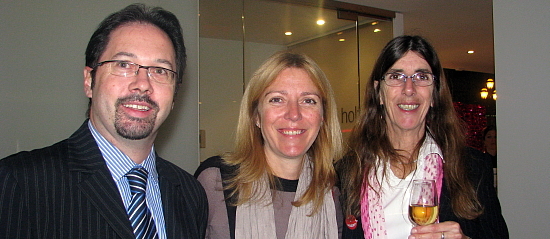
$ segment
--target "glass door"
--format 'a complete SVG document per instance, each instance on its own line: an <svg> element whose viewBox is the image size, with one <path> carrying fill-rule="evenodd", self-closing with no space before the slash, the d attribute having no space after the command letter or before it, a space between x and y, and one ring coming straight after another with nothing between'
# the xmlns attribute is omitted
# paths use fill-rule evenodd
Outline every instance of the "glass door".
<svg viewBox="0 0 550 239"><path fill-rule="evenodd" d="M200 104L201 160L231 150L238 116L240 100L246 84L255 70L273 53L283 50L305 53L316 61L329 79L334 89L339 110L339 117L345 137L358 117L360 106L360 97L375 60L381 49L393 36L391 19L361 16L361 14L340 11L327 7L268 0L217 1L212 0L200 0Z"/></svg>

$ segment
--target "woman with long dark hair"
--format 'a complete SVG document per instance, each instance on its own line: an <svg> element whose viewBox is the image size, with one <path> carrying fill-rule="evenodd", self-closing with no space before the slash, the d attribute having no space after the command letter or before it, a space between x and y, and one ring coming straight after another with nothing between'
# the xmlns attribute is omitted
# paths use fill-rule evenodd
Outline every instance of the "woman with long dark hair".
<svg viewBox="0 0 550 239"><path fill-rule="evenodd" d="M453 106L451 94L436 52L426 40L417 36L400 36L389 42L383 50L376 63L366 88L361 117L351 134L349 140L349 150L346 156L336 164L342 193L343 212L347 217L343 238L459 238L508 238L508 232L493 185L492 172L480 153L465 146L465 132ZM416 179L435 180L440 202L439 223L425 226L415 226L408 220L408 207L411 182Z"/></svg>

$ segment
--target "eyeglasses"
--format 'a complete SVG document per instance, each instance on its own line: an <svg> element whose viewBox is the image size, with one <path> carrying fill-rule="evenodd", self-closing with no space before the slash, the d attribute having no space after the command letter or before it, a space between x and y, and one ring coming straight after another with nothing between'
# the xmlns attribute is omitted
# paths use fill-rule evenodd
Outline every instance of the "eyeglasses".
<svg viewBox="0 0 550 239"><path fill-rule="evenodd" d="M408 76L402 73L396 72L392 72L390 73L386 73L383 78L383 79L388 86L403 86L408 78L411 78L412 82L417 86L423 87L432 85L434 81L435 77L432 73L422 72L418 72L410 76Z"/></svg>
<svg viewBox="0 0 550 239"><path fill-rule="evenodd" d="M93 67L94 69L99 66L105 65L109 66L110 74L117 76L128 77L132 77L138 75L140 68L146 69L149 77L155 81L162 84L169 84L173 83L175 78L176 78L177 72L163 67L153 66L143 66L129 61L117 60L106 60L108 61L99 62Z"/></svg>

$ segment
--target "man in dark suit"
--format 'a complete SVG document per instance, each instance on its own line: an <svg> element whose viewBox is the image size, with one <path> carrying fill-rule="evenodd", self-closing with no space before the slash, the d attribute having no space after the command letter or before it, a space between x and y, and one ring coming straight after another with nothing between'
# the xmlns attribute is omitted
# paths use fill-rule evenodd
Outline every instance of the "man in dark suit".
<svg viewBox="0 0 550 239"><path fill-rule="evenodd" d="M86 65L84 69L84 90L90 101L87 119L79 129L67 139L48 147L15 154L0 160L0 238L204 238L208 213L206 194L201 186L190 174L155 154L154 141L160 127L173 107L174 97L182 80L186 57L181 28L177 19L173 14L160 8L153 8L140 4L134 4L114 13L105 19L91 37L86 52Z"/></svg>

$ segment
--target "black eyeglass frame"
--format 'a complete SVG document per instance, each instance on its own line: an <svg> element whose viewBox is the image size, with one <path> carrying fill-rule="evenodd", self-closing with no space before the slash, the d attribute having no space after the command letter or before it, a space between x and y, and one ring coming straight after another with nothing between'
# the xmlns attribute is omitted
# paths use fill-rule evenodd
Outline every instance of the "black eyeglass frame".
<svg viewBox="0 0 550 239"><path fill-rule="evenodd" d="M174 75L171 80L172 82L176 80L178 73L175 71L163 67L157 66L144 66L130 61L124 60L105 60L107 61L103 61L96 64L92 67L94 70L98 67L103 65L107 63L117 62L118 63L126 63L132 65L138 66L137 70L135 71L133 76L138 76L139 70L140 68L146 69L148 76L155 80L155 81L159 82L157 79L151 75L150 70L148 69L155 68L165 70L169 72L172 72ZM109 73L117 76L128 77L133 77L129 75L120 75L114 74L112 71ZM162 82L160 82L160 83L164 83Z"/></svg>

